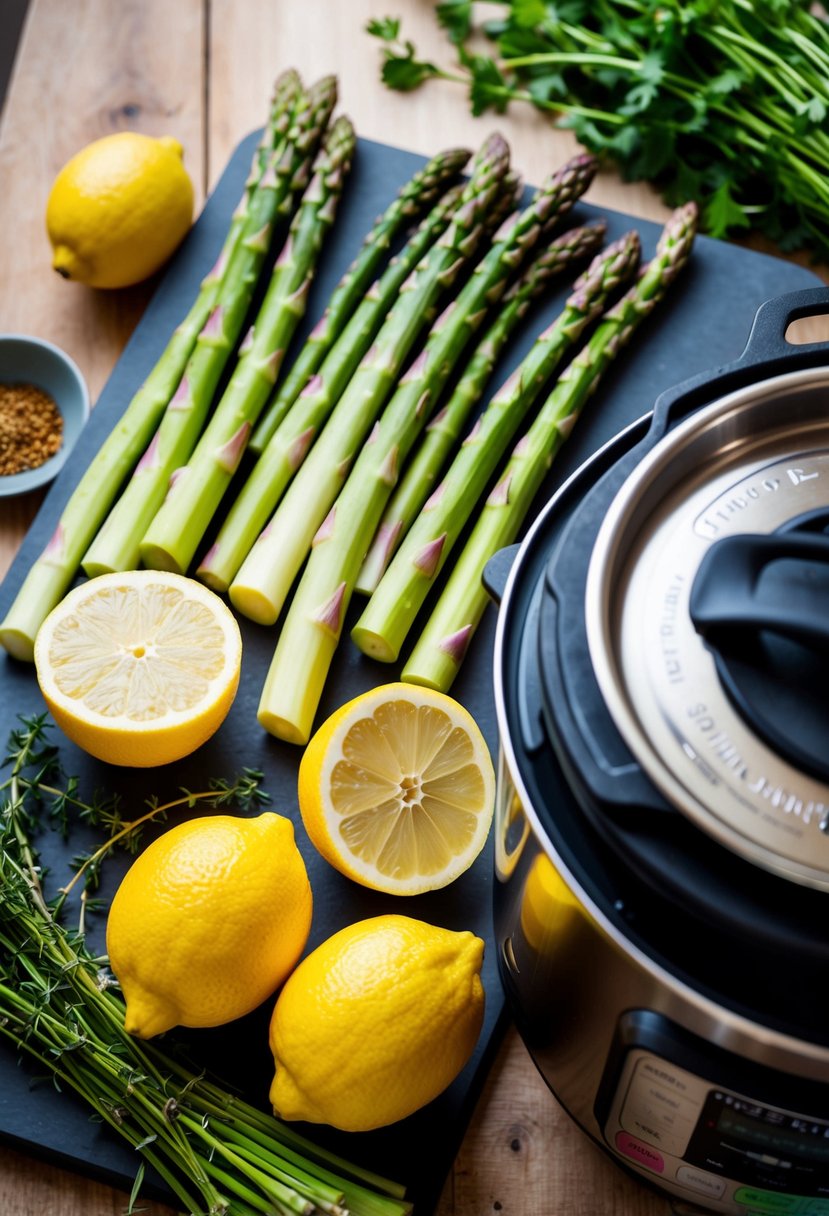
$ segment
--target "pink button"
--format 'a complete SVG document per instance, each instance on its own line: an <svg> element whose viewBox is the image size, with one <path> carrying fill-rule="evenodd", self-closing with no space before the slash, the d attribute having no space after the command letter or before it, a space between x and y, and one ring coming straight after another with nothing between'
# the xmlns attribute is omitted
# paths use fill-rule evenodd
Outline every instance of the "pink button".
<svg viewBox="0 0 829 1216"><path fill-rule="evenodd" d="M665 1164L662 1155L653 1148L625 1132L619 1131L616 1136L615 1143L616 1149L644 1167L654 1172L660 1173L664 1171Z"/></svg>

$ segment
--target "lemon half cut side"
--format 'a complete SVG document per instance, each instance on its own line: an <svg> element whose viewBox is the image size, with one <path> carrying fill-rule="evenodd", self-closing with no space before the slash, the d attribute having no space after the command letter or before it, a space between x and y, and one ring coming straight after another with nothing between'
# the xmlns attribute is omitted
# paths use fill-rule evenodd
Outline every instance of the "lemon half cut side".
<svg viewBox="0 0 829 1216"><path fill-rule="evenodd" d="M55 721L69 738L95 757L118 766L148 767L169 763L191 753L215 732L228 713L238 686L241 658L241 636L234 616L218 596L193 580L170 573L143 570L101 575L74 589L47 617L37 634L34 657L40 689Z"/></svg>
<svg viewBox="0 0 829 1216"><path fill-rule="evenodd" d="M446 886L470 867L486 841L494 807L495 779L487 744L470 713L453 698L423 687L401 683L381 686L352 700L331 715L311 740L301 761L299 775L299 805L307 832L320 853L343 874L365 886L391 894L412 895Z"/></svg>

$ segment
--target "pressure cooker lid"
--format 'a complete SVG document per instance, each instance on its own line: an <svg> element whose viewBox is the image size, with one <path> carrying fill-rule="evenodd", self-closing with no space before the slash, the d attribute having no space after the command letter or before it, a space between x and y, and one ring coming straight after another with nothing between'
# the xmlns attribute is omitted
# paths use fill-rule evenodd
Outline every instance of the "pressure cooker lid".
<svg viewBox="0 0 829 1216"><path fill-rule="evenodd" d="M829 371L820 368L777 376L712 402L669 431L625 479L598 531L586 578L585 621L590 660L605 704L618 731L649 780L671 804L722 845L774 873L813 887L829 889Z"/></svg>

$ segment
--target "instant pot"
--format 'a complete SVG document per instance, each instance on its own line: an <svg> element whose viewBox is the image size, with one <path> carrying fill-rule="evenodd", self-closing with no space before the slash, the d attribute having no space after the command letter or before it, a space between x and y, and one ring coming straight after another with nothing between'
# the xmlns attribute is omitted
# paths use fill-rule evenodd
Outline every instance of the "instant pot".
<svg viewBox="0 0 829 1216"><path fill-rule="evenodd" d="M772 300L758 311L746 350L737 362L661 395L653 409L585 463L550 500L523 543L494 557L485 579L501 603L495 650L495 687L501 746L496 824L495 931L501 974L516 1023L542 1075L568 1113L618 1164L690 1206L729 1214L829 1212L829 345L793 346L784 337L792 320L829 311L829 290L817 289Z"/></svg>

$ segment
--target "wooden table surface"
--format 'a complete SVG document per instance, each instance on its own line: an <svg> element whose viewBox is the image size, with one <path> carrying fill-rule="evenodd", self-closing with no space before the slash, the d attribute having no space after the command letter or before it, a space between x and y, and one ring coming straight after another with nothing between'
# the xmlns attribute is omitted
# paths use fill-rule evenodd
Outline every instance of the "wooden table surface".
<svg viewBox="0 0 829 1216"><path fill-rule="evenodd" d="M575 142L532 111L515 109L505 116L472 119L462 91L436 83L413 95L391 94L379 84L377 46L362 30L369 16L402 15L405 29L429 58L448 62L448 47L437 29L430 0L105 0L32 0L0 126L0 332L24 332L56 342L76 360L95 400L150 296L152 284L108 294L65 283L52 271L42 215L51 181L68 156L93 139L125 128L179 139L201 204L240 138L263 121L272 81L279 70L293 64L308 82L331 70L339 75L341 108L352 116L359 134L428 154L454 143L475 147L495 124L510 140L514 161L528 180L537 180L572 152ZM510 1031L500 1051L442 1197L438 1216L565 1216L667 1216L669 1204L619 1173L569 1121L539 1078L516 1034ZM126 1208L126 1195L0 1146L0 1214L8 1216L112 1216ZM652 191L602 172L587 195L591 202L659 221L668 213ZM43 496L37 493L0 502L0 577L4 574ZM145 1216L169 1216L168 1208L146 1203Z"/></svg>

